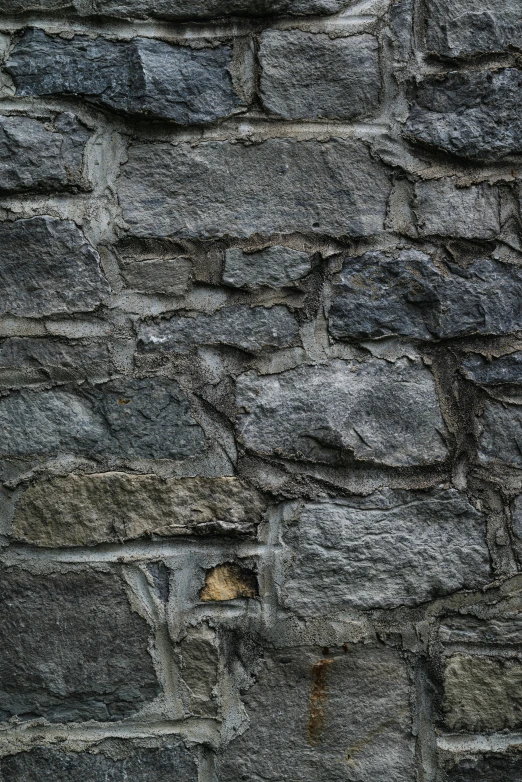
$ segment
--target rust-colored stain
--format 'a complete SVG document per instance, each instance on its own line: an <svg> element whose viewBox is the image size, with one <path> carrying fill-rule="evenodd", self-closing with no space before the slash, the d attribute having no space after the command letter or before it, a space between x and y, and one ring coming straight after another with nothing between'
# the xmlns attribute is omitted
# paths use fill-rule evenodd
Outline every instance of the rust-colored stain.
<svg viewBox="0 0 522 782"><path fill-rule="evenodd" d="M309 717L308 728L308 742L313 746L317 745L321 740L322 735L326 727L327 720L326 715L327 688L326 673L327 666L331 665L334 661L333 659L323 659L312 665L312 682Z"/></svg>
<svg viewBox="0 0 522 782"><path fill-rule="evenodd" d="M131 401L130 399L120 398L118 399L118 403L122 405L126 405L130 403Z"/></svg>
<svg viewBox="0 0 522 782"><path fill-rule="evenodd" d="M255 598L259 593L256 575L250 570L230 561L217 566L206 572L205 583L200 592L200 600L205 602L214 601L225 601L240 598Z"/></svg>

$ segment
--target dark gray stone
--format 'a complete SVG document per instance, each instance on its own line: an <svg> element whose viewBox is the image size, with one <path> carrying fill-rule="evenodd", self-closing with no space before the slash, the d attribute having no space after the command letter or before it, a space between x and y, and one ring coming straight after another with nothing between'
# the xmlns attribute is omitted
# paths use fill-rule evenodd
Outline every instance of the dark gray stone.
<svg viewBox="0 0 522 782"><path fill-rule="evenodd" d="M498 461L507 463L522 468L522 407L514 405L506 405L500 402L489 400L485 404L483 416L480 420L482 431L479 441L479 458L484 462Z"/></svg>
<svg viewBox="0 0 522 782"><path fill-rule="evenodd" d="M110 293L109 285L101 273L98 255L90 245L81 231L73 222L47 217L34 218L0 223L0 315L11 315L27 317L37 317L54 314L95 310Z"/></svg>
<svg viewBox="0 0 522 782"><path fill-rule="evenodd" d="M419 182L415 185L415 196L412 205L416 216L418 233L422 237L436 235L468 239L494 239L500 232L500 200L498 188L484 183L467 187L457 187L454 179L442 179Z"/></svg>
<svg viewBox="0 0 522 782"><path fill-rule="evenodd" d="M279 596L286 608L303 616L325 616L352 609L393 608L403 605L417 605L464 588L471 589L485 585L492 579L484 518L468 501L465 495L454 490L410 491L395 491L384 489L369 496L305 504L298 517L286 525L283 535L287 565Z"/></svg>
<svg viewBox="0 0 522 782"><path fill-rule="evenodd" d="M310 118L324 118L357 119L372 114L378 108L381 82L377 39L370 35L364 35L334 39L325 34L313 34L297 31L280 31L272 30L264 33L261 38L260 54L261 74L261 98L266 109L287 119Z"/></svg>
<svg viewBox="0 0 522 782"><path fill-rule="evenodd" d="M430 51L448 57L460 57L473 54L500 52L509 47L522 48L522 11L518 2L511 0L430 0L427 10L427 46Z"/></svg>
<svg viewBox="0 0 522 782"><path fill-rule="evenodd" d="M97 720L115 721L132 715L159 693L152 660L148 650L149 631L145 620L131 610L121 580L111 573L83 570L36 575L20 568L3 568L0 574L2 600L0 604L0 620L2 628L0 643L0 716L5 720L15 715L23 719L41 716L52 722Z"/></svg>
<svg viewBox="0 0 522 782"><path fill-rule="evenodd" d="M516 352L489 360L480 355L473 354L465 358L462 363L462 371L465 377L470 380L481 385L522 384L522 351L516 351Z"/></svg>
<svg viewBox="0 0 522 782"><path fill-rule="evenodd" d="M25 116L0 116L0 192L53 191L86 186L82 178L84 149L90 133L72 114L61 114L52 121L44 122Z"/></svg>
<svg viewBox="0 0 522 782"><path fill-rule="evenodd" d="M452 72L443 78L433 77L426 79L416 86L412 97L413 107L404 131L407 138L436 148L461 158L489 161L499 160L508 155L517 154L522 151L522 72L513 68L493 71Z"/></svg>
<svg viewBox="0 0 522 782"><path fill-rule="evenodd" d="M471 334L503 334L522 329L522 272L519 267L487 259L476 260L466 269L451 264L444 274L430 257L419 251L401 251L397 257L380 252L370 252L359 258L347 258L344 262L339 283L334 286L332 303L329 315L329 330L334 337L342 339L400 335L425 340L460 337Z"/></svg>
<svg viewBox="0 0 522 782"><path fill-rule="evenodd" d="M0 385L28 384L54 380L62 382L96 378L106 379L110 373L111 363L108 344L104 342L77 340L68 342L46 338L27 338L13 337L0 341Z"/></svg>
<svg viewBox="0 0 522 782"><path fill-rule="evenodd" d="M351 4L351 0L93 0L93 7L95 12L127 18L143 18L154 17L168 19L203 19L230 16L262 16L279 14L300 15L316 14L320 15L336 13L346 6Z"/></svg>
<svg viewBox="0 0 522 782"><path fill-rule="evenodd" d="M181 295L188 289L192 268L192 264L189 259L181 257L170 259L150 259L139 261L122 262L120 267L123 279L128 287L142 293L157 293L169 295Z"/></svg>
<svg viewBox="0 0 522 782"><path fill-rule="evenodd" d="M246 237L256 234L311 232L320 234L365 236L382 232L390 186L384 168L371 158L365 145L357 140L299 141L292 139L271 139L258 144L219 142L205 142L195 146L185 143L132 144L129 150L129 161L123 166L118 188L124 217L133 235L157 237L173 235L203 239L222 236Z"/></svg>
<svg viewBox="0 0 522 782"><path fill-rule="evenodd" d="M310 461L335 464L352 455L357 459L393 466L409 466L439 462L446 458L445 429L441 416L432 375L425 367L410 364L405 358L393 364L379 359L372 359L366 363L336 360L326 365L300 367L276 375L262 376L249 372L239 377L237 383L237 404L245 409L238 418L237 429L241 442L248 448L260 453Z"/></svg>
<svg viewBox="0 0 522 782"><path fill-rule="evenodd" d="M504 753L488 753L481 755L474 755L470 754L447 767L445 771L441 771L439 782L519 782L522 777L522 753L513 748Z"/></svg>
<svg viewBox="0 0 522 782"><path fill-rule="evenodd" d="M254 685L243 697L250 724L245 733L231 742L218 759L218 778L230 782L245 780L275 782L282 780L313 780L319 782L414 782L416 777L409 711L410 690L406 666L397 652L388 649L360 648L351 644L345 654L334 649L326 659L319 648L286 649L266 652Z"/></svg>
<svg viewBox="0 0 522 782"><path fill-rule="evenodd" d="M100 38L92 39L85 36L76 36L70 40L46 35L42 30L32 29L27 31L14 49L6 66L20 96L80 95L109 108L132 114L144 114L172 120L180 124L205 123L232 114L240 105L240 99L234 94L229 68L233 51L227 46L204 49L193 49L146 38L135 38L127 42L115 42Z"/></svg>
<svg viewBox="0 0 522 782"><path fill-rule="evenodd" d="M59 455L65 453L80 453L96 458L111 457L157 459L184 459L201 453L205 443L204 433L191 414L188 398L175 381L156 378L137 380L131 379L116 381L97 386L36 392L30 391L14 392L0 399L0 425L3 435L0 442L0 455L28 456L32 454Z"/></svg>
<svg viewBox="0 0 522 782"><path fill-rule="evenodd" d="M77 9L77 0L0 0L0 13L8 15L26 12L39 12L60 11L73 11Z"/></svg>
<svg viewBox="0 0 522 782"><path fill-rule="evenodd" d="M54 747L44 747L3 758L0 762L0 777L11 782L81 782L158 782L164 782L168 779L174 779L178 782L197 782L197 767L191 754L180 741L171 738L168 746L160 748L125 748L126 757L115 759L100 752L96 754L88 752L81 753L67 752Z"/></svg>
<svg viewBox="0 0 522 782"><path fill-rule="evenodd" d="M280 288L292 284L309 273L311 269L311 259L308 254L283 246L272 246L260 251L247 253L237 247L225 251L225 265L223 275L223 282L228 285L241 288L256 289L265 286L275 288Z"/></svg>
<svg viewBox="0 0 522 782"><path fill-rule="evenodd" d="M465 616L449 617L444 620L439 629L439 639L446 644L462 644L491 645L522 644L522 627L521 602L520 598L512 601L510 606L511 610L506 612L507 615L491 616L485 611L481 612L480 618L475 616ZM498 611L498 605L492 609Z"/></svg>
<svg viewBox="0 0 522 782"><path fill-rule="evenodd" d="M217 345L222 344L234 346L246 351L256 352L268 347L285 347L295 343L299 336L299 328L297 322L285 306L276 306L272 308L257 307L251 308L247 304L221 308L212 315L200 315L193 318L179 316L149 324L141 323L138 330L139 345L145 350L164 350L177 353L185 353L199 345Z"/></svg>

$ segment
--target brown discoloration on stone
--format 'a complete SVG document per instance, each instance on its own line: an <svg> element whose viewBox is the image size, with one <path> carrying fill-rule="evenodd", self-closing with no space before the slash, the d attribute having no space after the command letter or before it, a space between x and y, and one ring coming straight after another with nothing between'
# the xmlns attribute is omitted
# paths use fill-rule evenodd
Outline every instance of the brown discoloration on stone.
<svg viewBox="0 0 522 782"><path fill-rule="evenodd" d="M308 742L313 746L319 743L326 726L327 721L325 708L327 696L327 690L326 671L328 666L332 664L334 660L323 659L312 665L312 685L310 703L310 710L308 726Z"/></svg>
<svg viewBox="0 0 522 782"><path fill-rule="evenodd" d="M236 563L224 563L213 568L208 571L205 578L205 584L200 593L200 599L205 602L214 601L226 601L238 598L255 598L259 593L256 575L250 570Z"/></svg>

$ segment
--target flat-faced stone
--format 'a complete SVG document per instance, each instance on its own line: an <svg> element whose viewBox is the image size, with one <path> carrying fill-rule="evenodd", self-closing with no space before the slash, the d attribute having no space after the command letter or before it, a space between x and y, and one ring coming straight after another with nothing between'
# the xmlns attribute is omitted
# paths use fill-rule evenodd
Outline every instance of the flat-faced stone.
<svg viewBox="0 0 522 782"><path fill-rule="evenodd" d="M281 14L286 15L322 15L336 13L351 4L350 0L92 0L94 12L129 18L142 18L155 17L167 19L203 19L230 16L261 16Z"/></svg>
<svg viewBox="0 0 522 782"><path fill-rule="evenodd" d="M71 11L76 10L76 0L0 0L0 13L5 14L13 14L38 11L42 12L57 11Z"/></svg>
<svg viewBox="0 0 522 782"><path fill-rule="evenodd" d="M479 420L482 429L479 441L479 458L484 462L498 461L507 463L522 468L522 407L489 400L485 403L483 415Z"/></svg>
<svg viewBox="0 0 522 782"><path fill-rule="evenodd" d="M223 142L181 143L175 146L165 143L148 144L138 143L130 145L128 162L123 166L119 184L119 196L125 220L134 236L174 236L205 239L225 235L244 237L259 234L309 232L322 234L367 236L383 230L389 186L388 176L378 162L373 161L362 142L351 140L332 140L328 142L270 139L261 143L249 144Z"/></svg>
<svg viewBox="0 0 522 782"><path fill-rule="evenodd" d="M49 338L12 337L0 341L0 385L10 386L25 385L52 380L63 382L93 378L107 379L111 369L111 363L108 344L103 342L80 340L68 341L56 340Z"/></svg>
<svg viewBox="0 0 522 782"><path fill-rule="evenodd" d="M439 637L442 642L448 644L504 645L509 644L522 644L522 629L521 600L514 601L511 612L492 617L458 616L445 618L439 627Z"/></svg>
<svg viewBox="0 0 522 782"><path fill-rule="evenodd" d="M445 77L432 77L424 80L414 87L413 107L405 127L405 135L410 139L437 148L455 156L471 159L490 161L499 160L507 155L516 154L522 152L522 72L514 68L493 71L451 72Z"/></svg>
<svg viewBox="0 0 522 782"><path fill-rule="evenodd" d="M23 456L38 454L53 456L65 453L85 454L97 459L112 456L119 458L172 459L184 459L201 453L206 442L203 431L193 418L188 398L175 381L154 378L138 380L128 379L92 387L70 388L37 392L27 391L15 392L0 398L0 424L3 434L0 445L0 454Z"/></svg>
<svg viewBox="0 0 522 782"><path fill-rule="evenodd" d="M250 725L242 735L233 740L218 759L218 778L232 782L248 779L278 782L282 779L324 782L413 782L416 778L414 766L414 745L411 737L410 692L407 669L397 652L387 649L360 648L351 645L346 654L335 653L325 658L318 649L307 648L266 651L254 684L243 697Z"/></svg>
<svg viewBox="0 0 522 782"><path fill-rule="evenodd" d="M484 731L497 731L518 728L522 725L522 662L517 659L506 659L481 656L465 656L461 654L455 654L446 660L444 674L444 687L443 708L445 722L451 730Z"/></svg>
<svg viewBox="0 0 522 782"><path fill-rule="evenodd" d="M469 754L453 763L448 763L439 778L440 782L501 782L519 782L522 777L522 753L516 749L511 749L505 752L492 752L476 755Z"/></svg>
<svg viewBox="0 0 522 782"><path fill-rule="evenodd" d="M164 350L177 353L185 353L197 345L231 345L247 351L259 351L267 347L285 347L298 340L299 330L297 322L286 307L276 306L272 308L258 307L251 308L247 304L221 308L212 315L200 315L192 318L179 316L151 323L141 323L138 330L140 346L145 350Z"/></svg>
<svg viewBox="0 0 522 782"><path fill-rule="evenodd" d="M237 421L238 436L246 447L260 453L314 462L339 463L344 453L357 459L394 466L407 466L433 463L446 459L445 429L441 416L432 375L425 367L410 364L405 358L393 364L377 358L365 363L337 360L325 365L301 367L274 375L262 376L249 372L239 377L237 383L237 404L244 409Z"/></svg>
<svg viewBox="0 0 522 782"><path fill-rule="evenodd" d="M470 505L465 495L454 490L410 491L394 491L385 489L366 497L354 497L343 501L306 503L296 519L285 526L283 537L286 547L286 571L280 594L283 606L303 616L322 616L357 608L392 608L402 605L417 605L464 588L474 588L486 584L491 578L484 517Z"/></svg>
<svg viewBox="0 0 522 782"><path fill-rule="evenodd" d="M172 120L180 124L205 123L232 114L240 105L240 100L234 93L229 69L233 51L227 46L203 49L194 49L184 46L174 46L158 40L137 37L127 42L114 42L100 37L95 39L84 36L74 36L71 40L55 36L50 36L36 28L27 31L12 52L6 67L20 96L80 95L111 109L132 114L145 114Z"/></svg>
<svg viewBox="0 0 522 782"><path fill-rule="evenodd" d="M139 292L148 293L157 293L171 295L181 295L186 292L189 284L192 268L191 260L181 257L172 259L149 259L141 261L123 262L120 265L122 276L127 286Z"/></svg>
<svg viewBox="0 0 522 782"><path fill-rule="evenodd" d="M203 478L162 479L152 475L133 475L116 472L55 477L33 483L23 493L17 503L13 521L13 538L36 545L49 547L86 545L122 541L145 536L210 535L249 535L254 534L265 506L260 495L236 478Z"/></svg>
<svg viewBox="0 0 522 782"><path fill-rule="evenodd" d="M309 273L311 269L311 259L309 254L282 246L273 246L257 252L246 252L239 248L232 248L225 251L225 262L223 276L223 282L228 285L240 288L257 289L264 286L275 288L280 288L292 284Z"/></svg>
<svg viewBox="0 0 522 782"><path fill-rule="evenodd" d="M216 695L219 687L220 661L215 635L208 627L201 626L195 629L190 629L180 645L182 664L182 680L186 688L185 699L190 714L203 717L216 717L218 713L218 706Z"/></svg>
<svg viewBox="0 0 522 782"><path fill-rule="evenodd" d="M119 720L134 714L159 693L152 660L148 650L149 632L146 621L131 610L121 580L112 573L84 570L36 575L20 568L3 568L0 575L2 599L0 606L1 635L0 644L0 716L6 719L16 715L22 719L44 717L51 722L84 721L92 719L103 721Z"/></svg>
<svg viewBox="0 0 522 782"><path fill-rule="evenodd" d="M477 354L471 354L464 359L461 366L461 371L467 379L482 385L522 384L522 351L515 351L514 353L499 357L493 357L489 360L482 356Z"/></svg>
<svg viewBox="0 0 522 782"><path fill-rule="evenodd" d="M283 31L271 30L262 34L259 54L261 67L261 98L266 109L287 119L310 118L328 118L355 119L368 116L378 108L381 82L377 39L370 35L364 35L333 39L325 34L314 34L298 31Z"/></svg>
<svg viewBox="0 0 522 782"><path fill-rule="evenodd" d="M419 182L415 186L415 193L413 208L416 215L418 232L421 237L436 235L468 239L493 239L500 233L500 219L499 215L500 205L498 188L484 183L458 189L453 179L443 179Z"/></svg>
<svg viewBox="0 0 522 782"><path fill-rule="evenodd" d="M430 257L418 251L401 251L396 257L382 252L370 252L358 258L348 258L344 261L339 283L334 286L332 303L329 315L329 330L334 337L342 339L400 335L425 340L459 337L470 334L505 334L522 328L522 273L519 267L487 259L476 260L465 269L455 265L450 266L443 272Z"/></svg>
<svg viewBox="0 0 522 782"><path fill-rule="evenodd" d="M101 272L98 255L87 241L83 233L73 222L47 217L34 218L0 223L0 315L12 315L24 317L39 317L52 314L79 312L94 310L111 293L108 284Z"/></svg>
<svg viewBox="0 0 522 782"><path fill-rule="evenodd" d="M509 47L522 48L522 11L518 3L510 0L430 0L427 17L427 46L430 51L448 57L459 57L481 53L500 52Z"/></svg>

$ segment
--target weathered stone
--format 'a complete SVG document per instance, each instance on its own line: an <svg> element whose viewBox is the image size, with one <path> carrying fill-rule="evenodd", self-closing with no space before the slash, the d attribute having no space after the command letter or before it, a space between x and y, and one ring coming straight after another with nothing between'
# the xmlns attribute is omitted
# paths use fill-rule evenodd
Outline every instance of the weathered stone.
<svg viewBox="0 0 522 782"><path fill-rule="evenodd" d="M383 230L389 186L389 179L383 168L371 158L363 143L355 140L334 140L327 142L270 139L258 144L205 142L195 146L184 142L175 146L164 143L151 144L134 143L129 150L129 161L123 166L119 186L119 195L124 217L133 235L153 237L175 235L187 238L210 238L225 235L244 237L259 234L310 232L322 234L367 236Z"/></svg>
<svg viewBox="0 0 522 782"><path fill-rule="evenodd" d="M381 252L370 252L359 258L347 258L344 262L339 283L335 285L329 317L329 330L334 337L342 339L401 335L424 340L459 337L470 334L503 334L522 329L522 272L519 267L487 259L476 260L466 269L451 264L444 274L427 254L412 250L400 252L397 257Z"/></svg>
<svg viewBox="0 0 522 782"><path fill-rule="evenodd" d="M0 341L0 385L23 385L53 380L62 382L94 378L108 379L111 364L107 342L77 340L67 342L50 338L27 338L13 337Z"/></svg>
<svg viewBox="0 0 522 782"><path fill-rule="evenodd" d="M71 11L76 10L76 4L77 0L0 0L0 13L5 14L14 14L33 11L47 12L52 11Z"/></svg>
<svg viewBox="0 0 522 782"><path fill-rule="evenodd" d="M229 16L262 16L279 14L300 15L316 14L320 15L336 13L349 4L351 0L93 0L93 8L95 12L127 18L140 18L155 17L167 19L202 19Z"/></svg>
<svg viewBox="0 0 522 782"><path fill-rule="evenodd" d="M425 368L402 359L393 364L383 360L373 359L366 363L336 360L327 365L312 367L307 366L268 376L258 376L253 371L240 376L237 382L237 404L245 409L237 423L238 435L246 447L261 453L315 462L338 463L342 458L344 450L358 459L394 466L402 466L434 463L446 459L445 429L441 416L431 373Z"/></svg>
<svg viewBox="0 0 522 782"><path fill-rule="evenodd" d="M116 472L88 475L72 475L41 480L29 486L23 493L16 507L13 523L13 537L35 545L51 547L86 545L127 540L147 535L168 536L193 534L200 535L214 534L237 535L253 534L260 519L264 507L261 496L236 478L202 478L162 479L152 475L132 475Z"/></svg>
<svg viewBox="0 0 522 782"><path fill-rule="evenodd" d="M128 379L91 387L42 391L38 393L31 391L14 392L0 399L0 425L2 432L0 443L0 455L26 456L34 454L56 455L66 453L80 453L93 457L185 459L202 452L205 441L204 433L192 416L188 399L176 382L155 378L138 380Z"/></svg>
<svg viewBox="0 0 522 782"><path fill-rule="evenodd" d="M180 124L205 123L231 114L240 107L240 101L233 90L229 68L233 51L227 46L204 49L194 49L184 46L173 46L162 41L144 38L135 38L127 42L113 42L103 38L92 39L85 36L76 36L70 40L45 34L42 30L32 29L27 31L14 49L6 66L20 96L80 95L111 109L132 114L145 114L172 120Z"/></svg>
<svg viewBox="0 0 522 782"><path fill-rule="evenodd" d="M181 257L172 259L155 259L122 263L121 268L122 276L127 286L139 292L148 293L158 293L170 295L181 295L187 290L192 269L192 265L189 259Z"/></svg>
<svg viewBox="0 0 522 782"><path fill-rule="evenodd" d="M207 571L204 585L200 592L200 598L201 602L220 601L226 601L241 598L255 598L259 593L256 575L250 570L234 562L229 562L217 566Z"/></svg>
<svg viewBox="0 0 522 782"><path fill-rule="evenodd" d="M335 501L304 504L298 518L285 526L283 539L287 547L287 568L281 591L281 600L286 608L306 616L323 616L356 608L391 608L403 605L417 605L464 588L475 588L486 584L491 578L484 517L470 505L465 495L454 490L396 491L385 489L368 496Z"/></svg>
<svg viewBox="0 0 522 782"><path fill-rule="evenodd" d="M34 190L50 191L85 186L82 176L84 151L86 143L89 138L89 131L71 114L61 114L52 121L44 122L25 116L0 116L0 192L22 192Z"/></svg>
<svg viewBox="0 0 522 782"><path fill-rule="evenodd" d="M484 183L459 189L452 179L420 181L415 186L415 195L413 207L417 220L417 227L420 236L438 235L469 239L493 239L500 233L500 205L498 188Z"/></svg>
<svg viewBox="0 0 522 782"><path fill-rule="evenodd" d="M440 782L501 782L519 782L522 777L522 753L516 749L511 749L504 753L487 753L479 755L468 755L447 767L440 778Z"/></svg>
<svg viewBox="0 0 522 782"><path fill-rule="evenodd" d="M216 717L218 713L218 706L215 695L219 682L219 667L220 661L214 632L204 625L190 631L180 644L182 663L182 680L187 689L186 698L189 713L196 716L211 717Z"/></svg>
<svg viewBox="0 0 522 782"><path fill-rule="evenodd" d="M455 654L446 661L444 673L444 690L443 709L447 725L453 730L484 731L495 731L518 728L522 725L522 665L519 659L507 659Z"/></svg>
<svg viewBox="0 0 522 782"><path fill-rule="evenodd" d="M510 354L499 357L494 357L489 360L478 354L472 354L466 357L462 363L462 371L465 377L470 380L481 385L522 384L522 351L517 351ZM521 327L513 327L507 330L514 330Z"/></svg>
<svg viewBox="0 0 522 782"><path fill-rule="evenodd" d="M398 653L388 649L360 648L351 645L346 654L322 657L319 649L302 648L266 652L255 684L243 698L250 721L249 729L229 744L218 761L219 778L228 782L239 782L246 779L276 782L282 779L327 782L413 782L416 778L409 712L409 686L407 670Z"/></svg>
<svg viewBox="0 0 522 782"><path fill-rule="evenodd" d="M231 248L225 252L225 262L223 276L223 282L228 285L240 288L257 289L264 286L275 288L279 288L290 285L311 271L311 259L308 254L284 246L272 246L260 251L248 253L238 248Z"/></svg>
<svg viewBox="0 0 522 782"><path fill-rule="evenodd" d="M416 85L413 98L414 104L404 131L409 139L420 142L463 158L490 161L500 160L507 155L517 154L522 151L522 72L512 67L497 71L451 72L445 77L431 77Z"/></svg>
<svg viewBox="0 0 522 782"><path fill-rule="evenodd" d="M479 441L479 457L484 462L498 461L522 467L522 407L488 400L485 404L483 416L480 420L482 431Z"/></svg>
<svg viewBox="0 0 522 782"><path fill-rule="evenodd" d="M507 616L485 617L465 616L449 617L444 620L439 629L439 636L441 641L447 644L501 645L522 643L522 626L521 603L519 599Z"/></svg>
<svg viewBox="0 0 522 782"><path fill-rule="evenodd" d="M325 34L313 34L297 31L282 31L272 30L264 33L261 38L260 52L261 76L261 98L266 109L287 119L308 118L326 118L355 119L368 116L378 108L381 83L377 39L370 35L364 35L333 39Z"/></svg>
<svg viewBox="0 0 522 782"><path fill-rule="evenodd" d="M482 53L499 52L509 47L522 48L522 12L518 3L510 0L449 0L430 0L428 9L427 30L427 45L429 50L444 56L457 57Z"/></svg>
<svg viewBox="0 0 522 782"><path fill-rule="evenodd" d="M185 353L197 345L213 345L224 344L255 352L267 347L285 347L298 340L299 330L297 322L285 306L276 306L272 308L257 307L251 308L247 304L221 308L212 315L200 315L193 318L178 316L148 324L141 323L138 330L139 342L143 350L155 350L160 349L178 353Z"/></svg>
<svg viewBox="0 0 522 782"><path fill-rule="evenodd" d="M67 752L54 747L43 747L15 755L5 757L0 760L0 777L11 782L87 782L143 782L161 782L173 776L179 782L197 782L197 769L194 758L180 741L170 738L168 747L160 748L137 748L129 752L129 748L121 749L127 755L120 759L114 759L108 754L86 752L82 753Z"/></svg>
<svg viewBox="0 0 522 782"><path fill-rule="evenodd" d="M94 310L111 293L108 284L101 273L98 256L75 223L47 217L34 218L0 223L0 315L7 314L26 317L37 317L53 314Z"/></svg>
<svg viewBox="0 0 522 782"><path fill-rule="evenodd" d="M149 632L145 620L131 610L121 581L114 574L92 570L81 570L35 575L21 568L3 568L0 575L1 589L0 620L2 627L0 643L0 716L5 720L15 715L23 719L41 716L52 722L97 720L115 721L132 715L160 692L148 647Z"/></svg>

